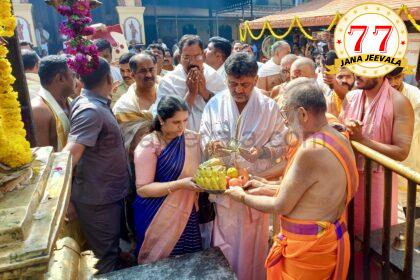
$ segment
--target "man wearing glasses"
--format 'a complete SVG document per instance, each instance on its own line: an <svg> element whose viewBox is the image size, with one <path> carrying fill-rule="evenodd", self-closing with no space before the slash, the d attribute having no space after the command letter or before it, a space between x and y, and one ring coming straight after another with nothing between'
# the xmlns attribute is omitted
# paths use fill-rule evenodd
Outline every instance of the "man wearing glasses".
<svg viewBox="0 0 420 280"><path fill-rule="evenodd" d="M190 108L190 114L187 128L193 131L199 131L202 114L205 106L210 99L217 93L226 89L226 85L218 73L208 65L204 64L204 51L202 39L195 35L184 35L179 42L179 48L181 55L180 64L171 72L162 78L158 90L157 99L154 106L153 111L156 111L156 106L163 96L172 95L178 95L185 99Z"/></svg>
<svg viewBox="0 0 420 280"><path fill-rule="evenodd" d="M289 162L281 182L274 185L252 180L244 188L232 187L225 193L233 200L263 212L281 215L281 230L274 239L274 243L266 261L267 279L346 279L350 256L349 236L346 229L347 220L346 215L346 207L353 197L358 185L358 175L355 158L349 140L329 125L325 114L327 109L324 94L314 79L300 78L288 84L282 115L287 126L291 133L298 137L300 143Z"/></svg>
<svg viewBox="0 0 420 280"><path fill-rule="evenodd" d="M258 66L254 57L246 53L241 52L230 56L225 63L229 90L222 92L209 102L204 111L200 131L202 138L202 145L208 157L220 157L231 166L235 166L242 171L244 167L253 175L262 176L264 171L278 164L276 160L283 155L284 142L283 137L284 127L279 108L274 100L266 96L256 87ZM264 261L268 248L268 215L253 210L225 196L221 195L215 198L216 206L216 216L213 233L213 244L220 247L239 279L264 279L265 272Z"/></svg>

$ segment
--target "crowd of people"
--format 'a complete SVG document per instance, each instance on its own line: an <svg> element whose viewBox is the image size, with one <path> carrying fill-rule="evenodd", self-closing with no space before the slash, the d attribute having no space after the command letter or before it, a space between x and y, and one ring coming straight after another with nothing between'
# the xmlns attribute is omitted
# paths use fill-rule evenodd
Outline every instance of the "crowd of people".
<svg viewBox="0 0 420 280"><path fill-rule="evenodd" d="M355 197L355 233L362 234L364 221L364 181L363 158L354 154L350 144L353 140L418 170L419 129L420 93L418 88L404 82L403 68L397 68L384 77L371 78L355 75L345 67L336 74L326 73L326 66L334 64L335 52L330 50L322 60L291 54L291 47L285 40L272 44L270 59L264 63L258 62L250 45L217 37L210 38L207 47L197 35L183 35L173 55L160 44L152 44L141 52L123 54L116 63L112 57L112 47L104 38L95 41L101 57L98 68L89 75L77 76L67 67L65 55L50 55L40 59L33 50L22 50L22 57L31 99L38 146L53 146L55 151L70 151L74 168L71 202L67 215L70 220L77 219L86 242L98 258L97 269L101 274L122 268L120 239L125 238L133 244L131 254L139 264L153 262L171 256L195 252L214 246L220 248L239 279L345 279L349 264L349 238L346 228L346 211L348 203ZM209 195L196 185L193 178L200 163L214 157L221 159L226 165L248 170L253 178L243 187L232 187L223 194ZM382 227L384 171L375 165L372 177L372 231ZM273 247L269 250L269 231L270 221L268 213L274 213L281 225L281 231L275 233ZM397 223L398 188L393 184L392 223Z"/></svg>

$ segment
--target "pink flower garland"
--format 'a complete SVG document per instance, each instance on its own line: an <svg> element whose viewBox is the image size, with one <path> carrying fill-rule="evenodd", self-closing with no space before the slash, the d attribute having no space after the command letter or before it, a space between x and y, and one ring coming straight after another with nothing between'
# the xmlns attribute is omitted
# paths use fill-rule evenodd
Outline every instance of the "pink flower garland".
<svg viewBox="0 0 420 280"><path fill-rule="evenodd" d="M88 36L94 34L94 29L88 26L92 21L90 11L89 0L66 0L57 9L59 13L68 18L60 24L60 32L68 37L68 41L65 42L66 46L66 53L70 55L67 62L70 68L80 75L86 75L92 73L97 67L99 63L99 59L97 47L93 43L92 41L85 38L82 36Z"/></svg>

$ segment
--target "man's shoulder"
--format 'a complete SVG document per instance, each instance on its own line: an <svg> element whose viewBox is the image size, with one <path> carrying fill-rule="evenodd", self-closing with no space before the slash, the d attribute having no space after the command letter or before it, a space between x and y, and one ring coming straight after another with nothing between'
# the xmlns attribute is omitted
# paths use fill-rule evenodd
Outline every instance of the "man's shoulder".
<svg viewBox="0 0 420 280"><path fill-rule="evenodd" d="M94 117L92 116L97 116L99 117L101 109L99 102L82 95L78 96L74 101L73 99L72 106L71 115L74 116L82 113L87 116Z"/></svg>
<svg viewBox="0 0 420 280"><path fill-rule="evenodd" d="M53 114L50 108L46 103L40 96L37 96L31 100L31 106L34 113L34 114L38 114L43 116L45 119L48 118L52 118L53 116Z"/></svg>
<svg viewBox="0 0 420 280"><path fill-rule="evenodd" d="M175 67L173 71L170 71L162 77L160 78L159 87L163 85L168 86L173 86L173 84L174 80L185 79L185 76L182 71L183 71L182 65L177 65L179 66Z"/></svg>
<svg viewBox="0 0 420 280"><path fill-rule="evenodd" d="M210 100L207 104L206 107L211 108L216 108L220 106L221 104L229 101L228 96L229 98L230 93L228 89L227 89L218 93L213 97Z"/></svg>
<svg viewBox="0 0 420 280"><path fill-rule="evenodd" d="M322 164L323 160L323 159L329 152L326 147L322 146L323 145L316 144L311 140L313 139L308 139L302 143L296 153L295 159L296 158L295 162L300 165L304 165L313 168Z"/></svg>
<svg viewBox="0 0 420 280"><path fill-rule="evenodd" d="M258 102L259 103L261 107L265 107L271 110L275 110L279 109L277 104L275 100L270 97L269 97L262 92L259 88L254 88L254 94L257 94Z"/></svg>
<svg viewBox="0 0 420 280"><path fill-rule="evenodd" d="M394 113L395 111L398 112L405 111L407 107L411 107L411 103L409 98L403 94L402 94L397 90L393 88L391 88L392 97L392 101L394 106Z"/></svg>

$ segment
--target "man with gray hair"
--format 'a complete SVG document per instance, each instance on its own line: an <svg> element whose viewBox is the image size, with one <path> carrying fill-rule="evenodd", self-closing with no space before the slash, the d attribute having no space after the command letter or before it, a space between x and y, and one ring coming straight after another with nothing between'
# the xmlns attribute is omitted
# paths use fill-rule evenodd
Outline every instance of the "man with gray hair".
<svg viewBox="0 0 420 280"><path fill-rule="evenodd" d="M290 80L291 80L290 75L290 70L292 63L298 59L298 58L299 57L294 54L289 54L282 58L280 66L281 70L281 75L283 81L285 81L281 84L274 87L271 92L271 98L276 99L278 95L282 93L284 91L285 87Z"/></svg>
<svg viewBox="0 0 420 280"><path fill-rule="evenodd" d="M267 213L279 214L281 221L281 229L266 260L267 274L267 279L284 279L283 275L290 279L346 279L350 256L349 236L346 229L346 208L356 192L358 184L358 174L354 155L349 140L329 125L325 113L327 108L325 99L322 91L313 79L299 78L289 83L286 92L288 97L282 110L282 117L291 132L300 139L300 143L289 160L288 166L281 182L277 185L272 185L252 180L244 188L238 187L232 187L225 192L230 198L254 209Z"/></svg>
<svg viewBox="0 0 420 280"><path fill-rule="evenodd" d="M271 48L271 52L272 58L264 64L261 68L258 73L259 78L257 86L261 89L265 91L270 92L274 86L281 84L281 83L285 81L281 78L281 69L280 64L283 57L291 52L290 45L285 41L279 41L274 43Z"/></svg>
<svg viewBox="0 0 420 280"><path fill-rule="evenodd" d="M215 96L207 105L204 110L200 129L203 149L207 157L218 157L225 161L228 166L236 166L240 172L247 168L252 175L259 175L264 171L276 165L276 161L283 153L283 138L284 126L280 114L280 110L275 101L261 93L256 87L258 66L254 57L246 53L236 53L228 58L225 65L227 75L228 89ZM214 222L213 239L213 245L221 248L239 279L265 279L264 261L268 248L268 216L259 212L255 212L225 196L221 195L215 198L216 206L216 218Z"/></svg>
<svg viewBox="0 0 420 280"><path fill-rule="evenodd" d="M301 77L316 79L317 77L315 70L315 65L314 61L309 58L304 57L300 57L296 60L295 60L291 66L290 71L290 76L292 80Z"/></svg>

